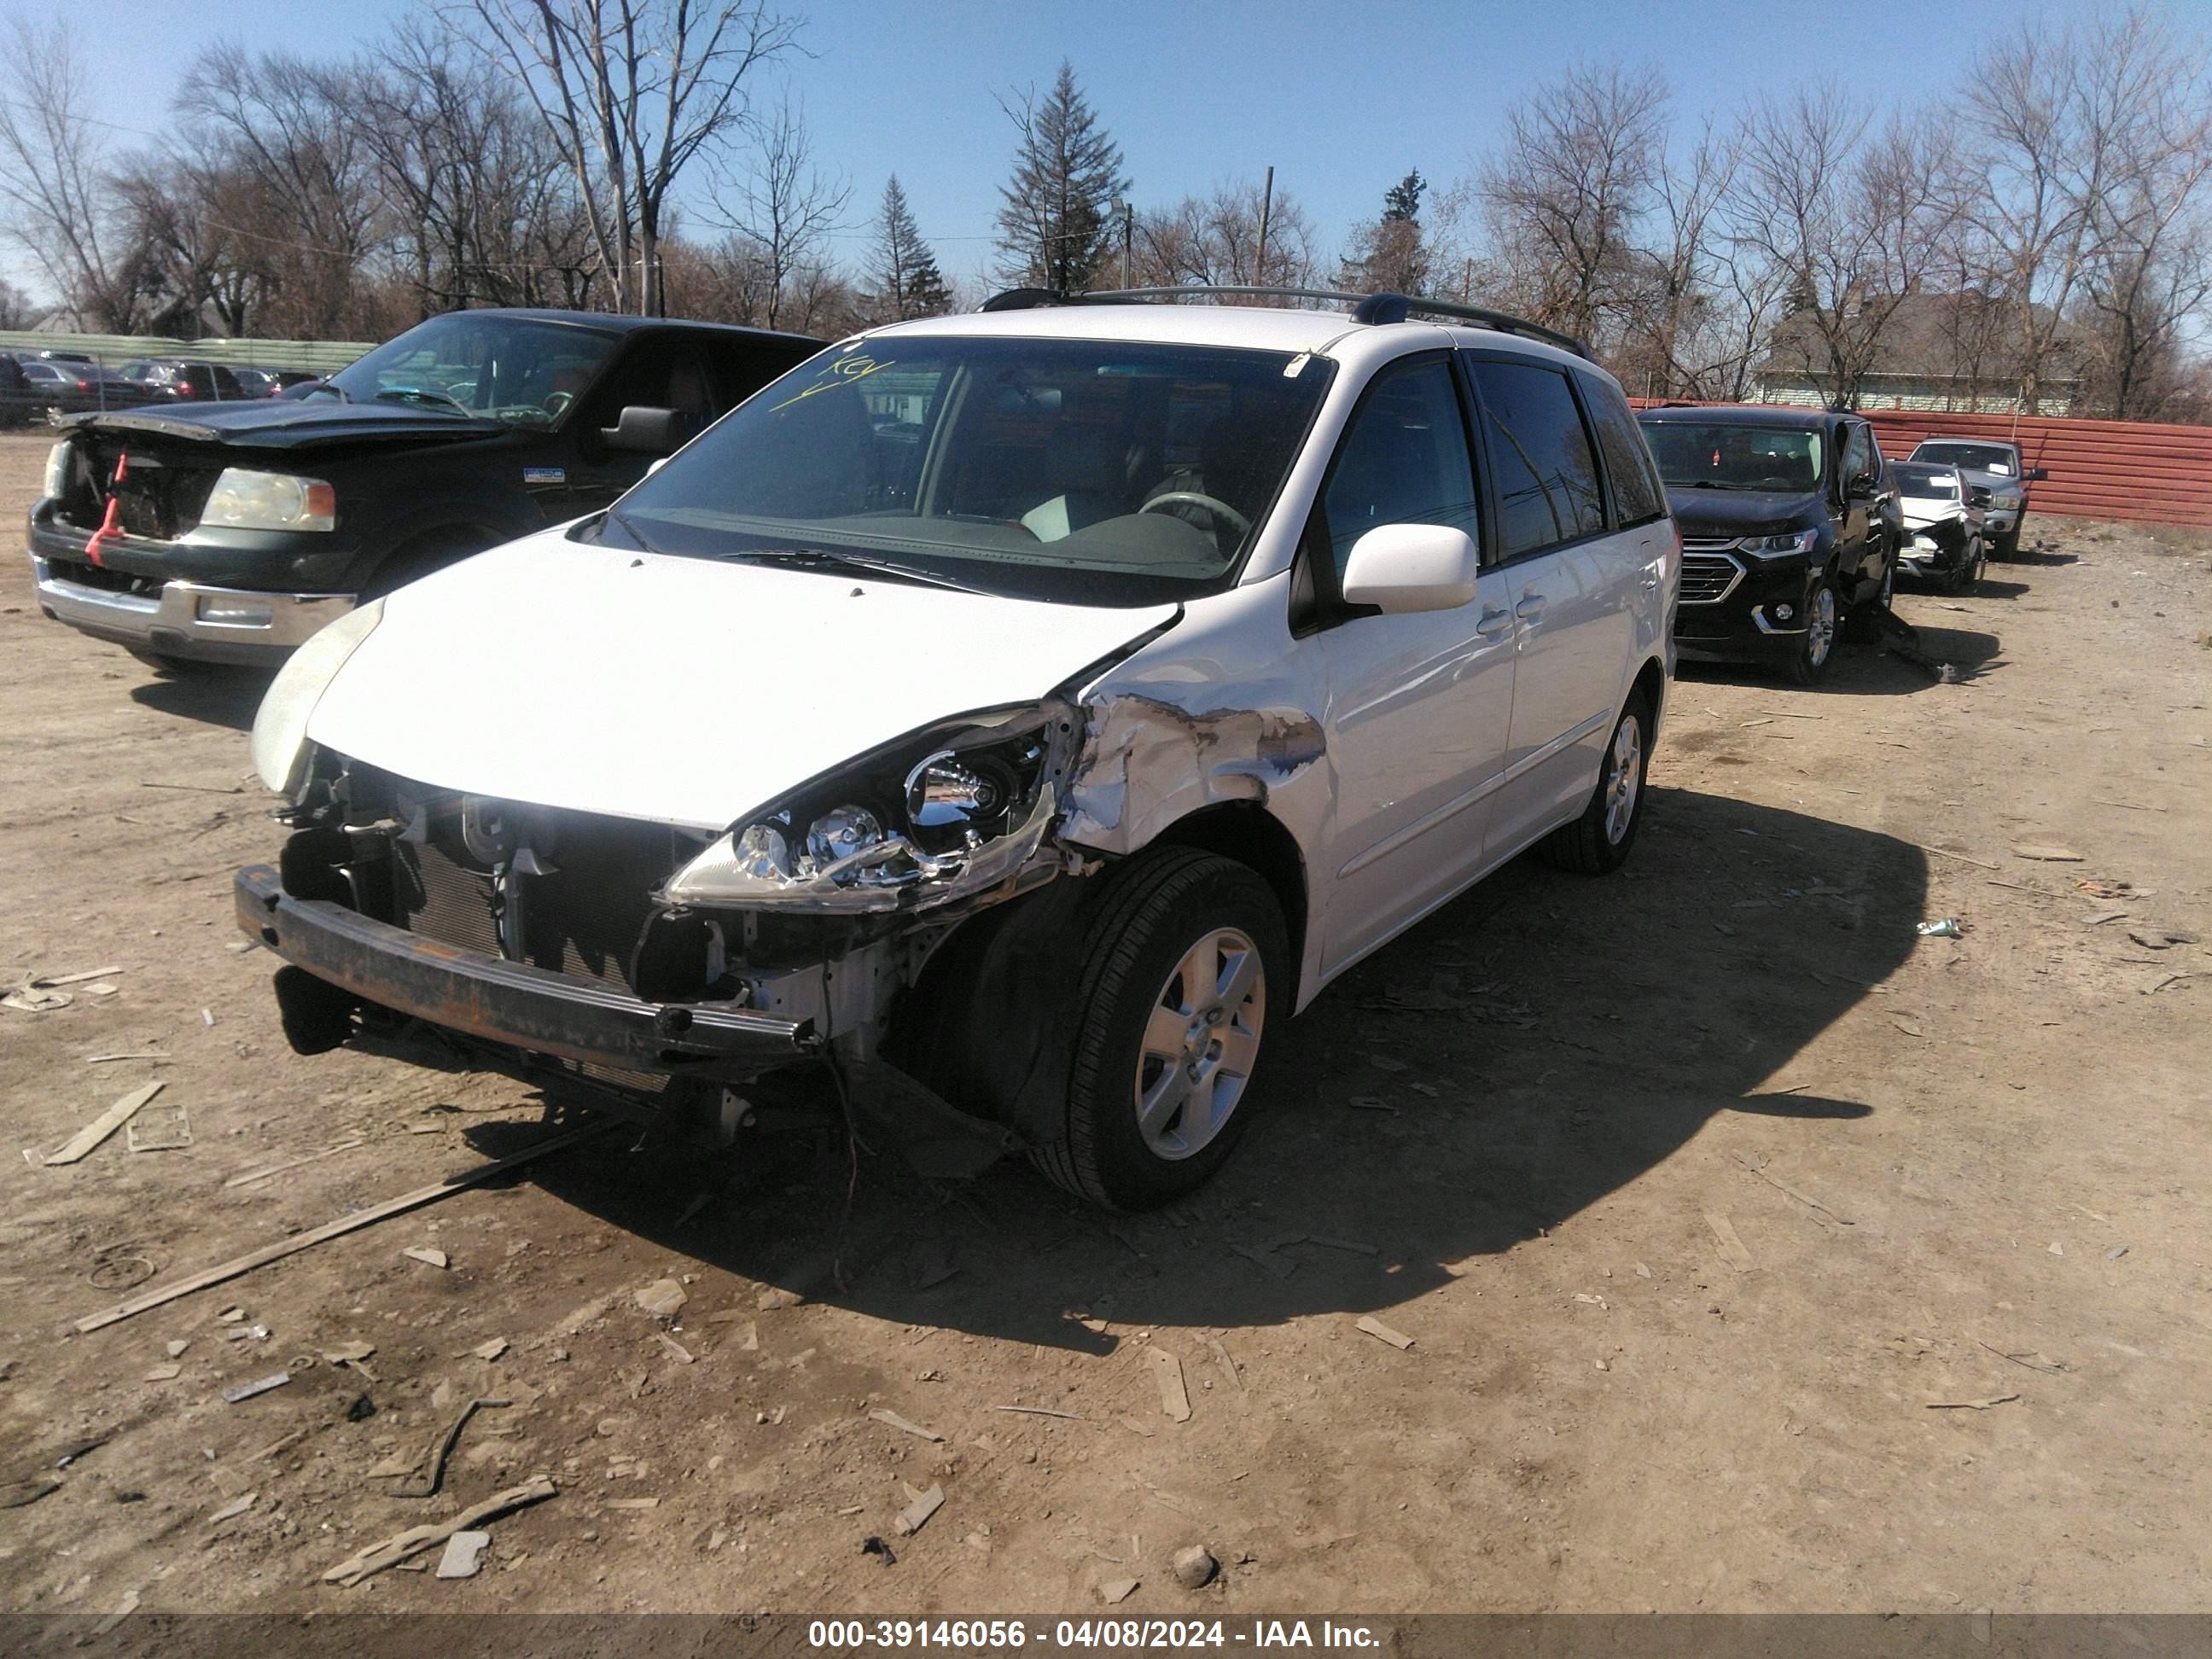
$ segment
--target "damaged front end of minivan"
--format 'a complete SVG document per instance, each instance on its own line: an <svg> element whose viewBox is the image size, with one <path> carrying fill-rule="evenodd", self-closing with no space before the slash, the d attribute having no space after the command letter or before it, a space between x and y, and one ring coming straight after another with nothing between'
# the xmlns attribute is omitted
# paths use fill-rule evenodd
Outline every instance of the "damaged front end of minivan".
<svg viewBox="0 0 2212 1659"><path fill-rule="evenodd" d="M933 951L969 917L1047 884L1074 859L1051 837L1084 731L1074 706L1057 699L950 720L836 768L744 815L720 836L635 819L531 805L428 786L327 750L313 750L299 783L279 867L243 870L236 881L239 924L299 971L278 975L287 1035L303 1053L336 1047L363 1012L381 1010L567 1063L608 1084L651 1093L681 1078L731 1085L811 1057L873 1066L899 994L918 981Z"/></svg>

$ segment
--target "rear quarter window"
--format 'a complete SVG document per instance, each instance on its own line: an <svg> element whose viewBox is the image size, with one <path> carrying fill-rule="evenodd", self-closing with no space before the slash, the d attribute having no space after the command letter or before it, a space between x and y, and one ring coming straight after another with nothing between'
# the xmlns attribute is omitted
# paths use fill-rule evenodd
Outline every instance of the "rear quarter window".
<svg viewBox="0 0 2212 1659"><path fill-rule="evenodd" d="M1623 394L1611 382L1589 374L1577 376L1612 489L1616 512L1621 526L1637 525L1662 515L1667 511L1665 496L1641 428L1638 425Z"/></svg>

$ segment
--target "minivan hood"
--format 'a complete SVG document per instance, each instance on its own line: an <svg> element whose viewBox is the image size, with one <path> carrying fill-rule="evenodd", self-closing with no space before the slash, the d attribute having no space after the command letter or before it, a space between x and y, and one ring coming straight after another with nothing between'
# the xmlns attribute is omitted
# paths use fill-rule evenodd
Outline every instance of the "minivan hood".
<svg viewBox="0 0 2212 1659"><path fill-rule="evenodd" d="M387 597L381 622L344 662L308 718L313 742L422 783L514 801L718 830L805 781L911 731L963 714L1038 701L1077 673L1176 617L1176 605L1103 609L998 598L883 580L647 553L573 542L556 529L504 545L438 572Z"/></svg>
<svg viewBox="0 0 2212 1659"><path fill-rule="evenodd" d="M1670 507L1686 540L1715 540L1812 527L1826 521L1826 507L1820 492L1791 493L1670 487L1668 492Z"/></svg>
<svg viewBox="0 0 2212 1659"><path fill-rule="evenodd" d="M141 433L201 443L269 448L305 448L368 441L434 443L497 435L507 429L501 422L393 403L343 403L332 398L311 400L251 399L143 407L83 415L63 422L106 432Z"/></svg>

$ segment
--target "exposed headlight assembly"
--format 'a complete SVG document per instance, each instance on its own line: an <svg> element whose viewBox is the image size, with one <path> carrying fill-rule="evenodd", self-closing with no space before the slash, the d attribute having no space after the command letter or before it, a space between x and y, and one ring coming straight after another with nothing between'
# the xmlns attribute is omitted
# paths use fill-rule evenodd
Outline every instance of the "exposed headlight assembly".
<svg viewBox="0 0 2212 1659"><path fill-rule="evenodd" d="M42 495L48 499L59 497L65 492L69 480L71 446L67 439L52 446L46 463L42 487Z"/></svg>
<svg viewBox="0 0 2212 1659"><path fill-rule="evenodd" d="M221 473L201 513L201 523L238 528L326 532L335 528L336 506L334 489L328 482L289 475L228 467Z"/></svg>
<svg viewBox="0 0 2212 1659"><path fill-rule="evenodd" d="M1058 783L1075 727L1070 710L1049 704L975 715L934 733L937 743L911 741L851 764L795 792L787 803L750 815L671 878L660 896L672 906L695 904L861 914L931 908L1003 881L1034 855L1055 816Z"/></svg>
<svg viewBox="0 0 2212 1659"><path fill-rule="evenodd" d="M307 775L309 752L306 730L314 707L349 657L380 623L385 602L380 597L333 620L296 650L276 675L257 712L250 744L251 759L258 775L270 790L295 797Z"/></svg>
<svg viewBox="0 0 2212 1659"><path fill-rule="evenodd" d="M1749 536L1739 538L1735 544L1741 550L1766 557L1810 554L1819 541L1819 532L1814 528L1770 535Z"/></svg>

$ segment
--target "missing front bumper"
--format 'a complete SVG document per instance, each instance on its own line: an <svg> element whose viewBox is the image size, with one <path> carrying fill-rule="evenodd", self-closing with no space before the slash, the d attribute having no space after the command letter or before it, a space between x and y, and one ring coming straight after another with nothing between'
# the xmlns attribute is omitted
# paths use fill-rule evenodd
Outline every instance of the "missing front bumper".
<svg viewBox="0 0 2212 1659"><path fill-rule="evenodd" d="M817 1048L814 1022L719 1005L653 1003L610 986L421 937L326 900L305 900L286 891L276 869L258 865L240 871L234 884L235 914L241 929L288 962L363 1000L465 1035L573 1061L635 1071L738 1082L810 1055Z"/></svg>

